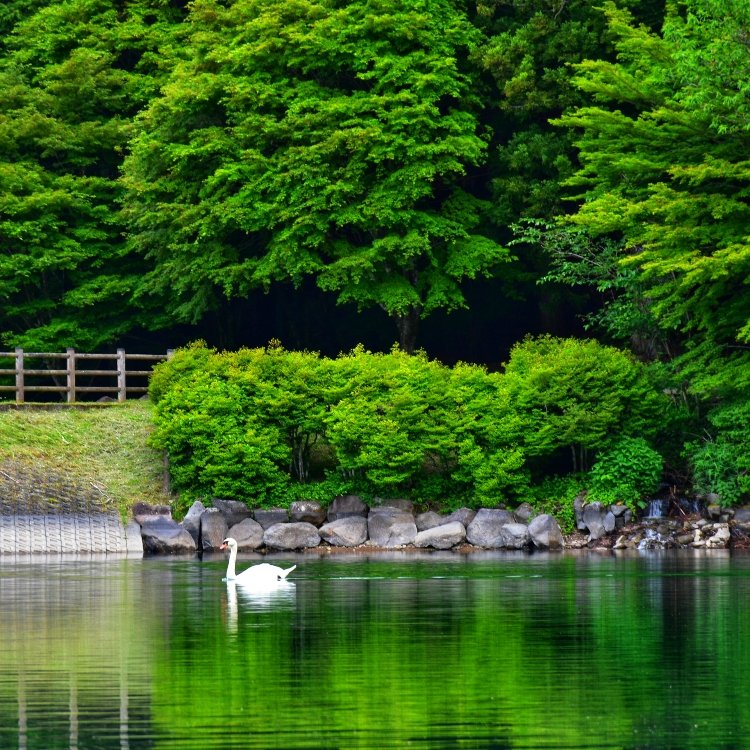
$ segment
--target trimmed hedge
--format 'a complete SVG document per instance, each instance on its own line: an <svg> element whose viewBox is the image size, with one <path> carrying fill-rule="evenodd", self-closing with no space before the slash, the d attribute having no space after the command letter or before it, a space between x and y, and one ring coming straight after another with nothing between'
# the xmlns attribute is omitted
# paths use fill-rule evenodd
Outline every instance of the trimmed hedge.
<svg viewBox="0 0 750 750"><path fill-rule="evenodd" d="M155 369L149 392L156 405L153 445L168 452L174 486L185 498L220 496L265 505L285 505L297 498L326 499L348 491L370 496L402 496L446 509L467 505L477 507L532 498L531 477L540 480L559 468L561 455L568 458L570 471L581 471L580 457L611 449L611 435L650 438L668 402L649 381L645 369L622 351L590 341L544 337L517 344L503 372L492 373L481 367L463 363L449 368L420 354L372 353L360 348L331 360L315 353L287 351L274 342L266 348L217 353L200 342L179 351Z"/></svg>

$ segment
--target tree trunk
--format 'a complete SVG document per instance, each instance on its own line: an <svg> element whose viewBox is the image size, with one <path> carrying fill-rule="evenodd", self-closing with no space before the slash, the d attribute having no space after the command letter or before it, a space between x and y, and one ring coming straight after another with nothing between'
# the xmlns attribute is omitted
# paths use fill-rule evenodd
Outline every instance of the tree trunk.
<svg viewBox="0 0 750 750"><path fill-rule="evenodd" d="M412 308L404 315L392 315L399 332L399 348L404 352L412 355L415 349L420 317L418 308Z"/></svg>

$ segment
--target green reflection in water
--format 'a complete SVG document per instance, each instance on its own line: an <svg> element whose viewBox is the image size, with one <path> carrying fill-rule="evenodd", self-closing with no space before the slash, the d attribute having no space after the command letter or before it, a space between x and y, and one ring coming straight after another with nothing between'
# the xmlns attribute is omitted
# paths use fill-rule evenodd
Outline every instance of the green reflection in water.
<svg viewBox="0 0 750 750"><path fill-rule="evenodd" d="M154 748L160 750L251 748L749 748L750 559L742 555L701 553L614 557L588 554L538 555L397 555L368 558L298 557L294 584L274 592L250 592L222 582L224 560L138 560L100 566L2 566L0 624L7 645L0 664L0 747Z"/></svg>

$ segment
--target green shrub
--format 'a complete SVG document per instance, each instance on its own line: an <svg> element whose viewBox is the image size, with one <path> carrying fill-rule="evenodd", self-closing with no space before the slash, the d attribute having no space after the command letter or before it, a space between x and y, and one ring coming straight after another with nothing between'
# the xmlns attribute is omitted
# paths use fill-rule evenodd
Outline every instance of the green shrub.
<svg viewBox="0 0 750 750"><path fill-rule="evenodd" d="M701 444L690 443L687 447L693 469L693 480L696 491L704 493L718 493L724 505L738 504L750 498L750 402L728 405L709 414L709 422L712 428L707 439Z"/></svg>
<svg viewBox="0 0 750 750"><path fill-rule="evenodd" d="M384 492L397 492L411 488L424 475L443 473L454 462L455 440L448 430L445 417L450 407L448 383L451 374L448 368L429 360L423 354L409 355L395 350L387 354L373 354L357 348L350 356L339 358L338 365L348 384L337 403L333 404L325 419L327 440L334 450L339 468L342 472L361 476Z"/></svg>
<svg viewBox="0 0 750 750"><path fill-rule="evenodd" d="M183 380L189 380L194 373L201 373L208 374L216 360L216 354L215 350L208 348L204 341L196 341L184 348L176 350L169 359L156 365L149 380L149 397L153 403L158 404L165 394Z"/></svg>
<svg viewBox="0 0 750 750"><path fill-rule="evenodd" d="M522 499L527 501L540 513L544 513L554 516L557 520L563 532L567 534L575 531L576 525L574 502L584 489L585 484L581 475L568 475L561 477L549 477L530 487L527 493Z"/></svg>
<svg viewBox="0 0 750 750"><path fill-rule="evenodd" d="M646 434L649 417L657 421L666 402L650 385L641 368L621 352L595 343L544 337L515 346L504 373L488 373L484 368L463 363L449 368L420 353L411 356L397 350L377 355L360 348L333 360L308 352L288 352L275 342L265 348L218 353L198 343L178 352L155 370L150 393L156 403L154 445L168 451L174 486L184 493L240 499L257 504L283 504L300 497L327 499L344 492L385 496L404 495L420 503L449 507L508 504L529 495L532 459L547 459L562 448L604 449L610 434Z"/></svg>
<svg viewBox="0 0 750 750"><path fill-rule="evenodd" d="M624 437L599 457L589 473L588 484L588 499L611 504L618 502L624 503L633 510L645 507L644 498L657 491L661 481L663 470L663 458L643 438Z"/></svg>
<svg viewBox="0 0 750 750"><path fill-rule="evenodd" d="M235 498L254 498L258 504L266 504L289 483L288 475L279 467L289 461L289 452L278 431L255 422L246 395L238 385L203 372L195 371L172 385L161 397L156 407L155 422L156 428L151 439L153 445L168 453L173 486L189 498L208 496Z"/></svg>
<svg viewBox="0 0 750 750"><path fill-rule="evenodd" d="M646 369L626 353L613 347L604 346L592 340L562 339L545 336L536 339L528 338L513 348L503 376L502 388L507 389L509 400L523 425L523 446L525 454L530 457L554 456L563 448L572 459L572 472L585 470L587 453L599 450L610 442L610 434L636 435L649 439L656 434L663 415L670 407L668 400L650 381Z"/></svg>

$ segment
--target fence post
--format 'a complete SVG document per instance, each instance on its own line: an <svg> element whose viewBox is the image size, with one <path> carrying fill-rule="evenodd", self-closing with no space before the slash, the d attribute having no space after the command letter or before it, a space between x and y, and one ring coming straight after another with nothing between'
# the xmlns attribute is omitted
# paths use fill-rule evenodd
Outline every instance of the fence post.
<svg viewBox="0 0 750 750"><path fill-rule="evenodd" d="M122 402L126 400L127 393L126 388L126 357L125 350L121 348L117 348L117 361L118 377L117 381L118 393L118 401Z"/></svg>
<svg viewBox="0 0 750 750"><path fill-rule="evenodd" d="M15 369L16 391L16 403L24 403L24 363L23 348L15 348Z"/></svg>
<svg viewBox="0 0 750 750"><path fill-rule="evenodd" d="M67 348L67 389L66 399L68 403L73 403L76 399L76 379L75 350L72 348Z"/></svg>

